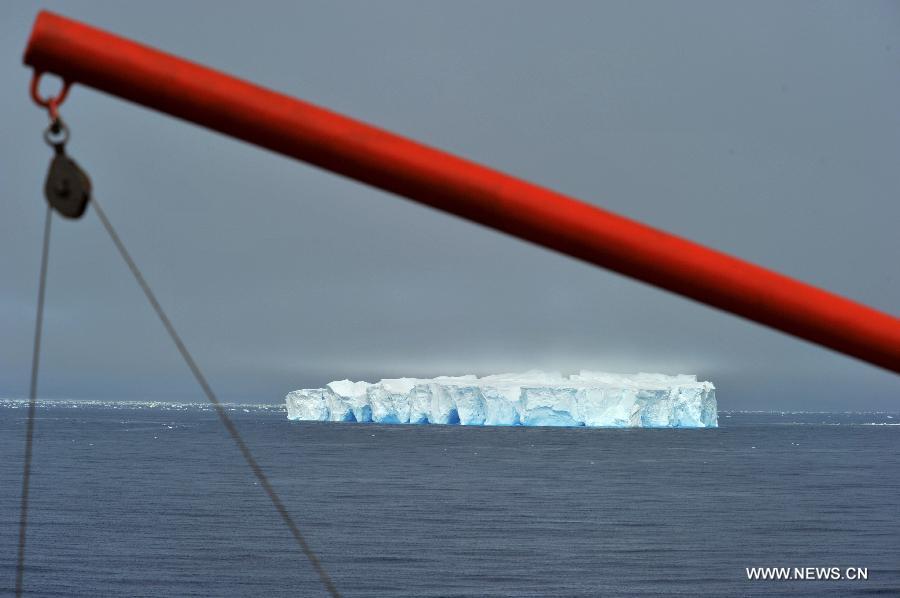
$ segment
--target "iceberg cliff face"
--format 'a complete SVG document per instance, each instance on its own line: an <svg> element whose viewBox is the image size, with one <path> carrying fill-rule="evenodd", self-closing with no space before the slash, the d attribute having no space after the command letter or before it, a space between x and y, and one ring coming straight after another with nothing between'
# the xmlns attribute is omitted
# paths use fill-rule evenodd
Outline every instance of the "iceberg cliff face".
<svg viewBox="0 0 900 598"><path fill-rule="evenodd" d="M286 396L288 420L431 424L619 427L717 427L717 408L714 385L710 382L697 380L696 376L651 374L623 375L584 371L570 376L532 371L522 374L500 374L479 378L473 375L426 379L404 378L382 380L374 384L344 380L332 382L325 388L296 390Z"/></svg>

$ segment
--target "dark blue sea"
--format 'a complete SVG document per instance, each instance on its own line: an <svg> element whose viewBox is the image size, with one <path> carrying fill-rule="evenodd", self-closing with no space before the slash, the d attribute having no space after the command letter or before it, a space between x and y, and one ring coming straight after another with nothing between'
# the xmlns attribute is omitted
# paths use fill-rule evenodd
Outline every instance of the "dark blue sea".
<svg viewBox="0 0 900 598"><path fill-rule="evenodd" d="M642 430L534 428L480 428L288 422L281 406L236 406L229 412L344 596L417 597L769 596L900 595L900 414L720 413L720 429ZM26 585L31 596L325 596L318 580L212 411L195 405L43 404L37 413ZM0 401L0 592L13 592L25 414L23 402ZM746 567L866 567L866 581L748 581Z"/></svg>

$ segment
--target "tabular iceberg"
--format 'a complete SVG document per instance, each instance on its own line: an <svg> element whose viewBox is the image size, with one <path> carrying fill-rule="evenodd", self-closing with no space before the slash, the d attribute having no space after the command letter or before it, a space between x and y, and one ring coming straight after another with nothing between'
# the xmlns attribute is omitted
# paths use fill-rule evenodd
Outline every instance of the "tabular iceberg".
<svg viewBox="0 0 900 598"><path fill-rule="evenodd" d="M717 408L714 385L709 381L698 381L695 375L636 374L624 375L585 371L568 376L531 370L522 374L444 376L431 379L399 378L372 383L343 380L329 383L326 388L294 390L286 396L287 415L290 420L418 424L501 425L613 427L717 427Z"/></svg>

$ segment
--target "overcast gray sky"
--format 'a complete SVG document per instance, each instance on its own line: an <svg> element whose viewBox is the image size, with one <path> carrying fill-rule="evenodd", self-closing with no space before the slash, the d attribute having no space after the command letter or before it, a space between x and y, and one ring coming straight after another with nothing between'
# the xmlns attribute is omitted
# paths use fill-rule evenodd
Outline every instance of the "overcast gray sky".
<svg viewBox="0 0 900 598"><path fill-rule="evenodd" d="M35 13L44 7L437 146L832 290L894 314L900 313L900 167L900 4L872 2L588 2L336 2L63 2L5 3L0 8L0 73L3 83L0 152L0 396L26 396L43 211L42 186L51 151L40 140L47 118L27 97L30 73L20 59ZM280 401L287 391L336 379L495 372L531 369L692 372L717 383L720 409L900 409L900 377L704 306L83 87L75 87L61 110L73 132L69 150L91 175L96 193L223 400ZM51 255L40 394L46 397L200 400L201 395L92 212L79 222L56 221Z"/></svg>

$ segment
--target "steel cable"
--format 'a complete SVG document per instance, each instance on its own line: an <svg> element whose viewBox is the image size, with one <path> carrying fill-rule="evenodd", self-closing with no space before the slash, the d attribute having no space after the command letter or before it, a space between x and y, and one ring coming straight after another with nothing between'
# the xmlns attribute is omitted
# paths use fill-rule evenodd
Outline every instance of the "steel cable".
<svg viewBox="0 0 900 598"><path fill-rule="evenodd" d="M223 406L217 398L199 367L161 306L146 280L131 256L97 200L92 198L91 203L105 229L154 310L209 401L215 409L222 423L234 441L241 453L304 554L318 575L324 587L332 597L339 598L340 594L318 557L312 549L288 511Z"/></svg>
<svg viewBox="0 0 900 598"><path fill-rule="evenodd" d="M40 354L48 263L52 215L52 210L49 204L47 206L44 227L36 315L27 419L22 484L16 573L15 592L17 598L22 596L24 588L25 556L31 471L33 455L33 442Z"/></svg>

